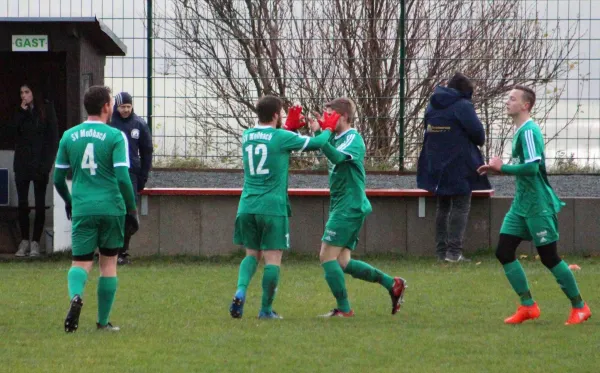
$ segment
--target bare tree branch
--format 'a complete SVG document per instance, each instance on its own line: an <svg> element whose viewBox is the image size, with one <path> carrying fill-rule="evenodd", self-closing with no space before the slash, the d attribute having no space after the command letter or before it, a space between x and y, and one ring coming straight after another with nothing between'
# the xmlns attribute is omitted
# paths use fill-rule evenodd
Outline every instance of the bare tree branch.
<svg viewBox="0 0 600 373"><path fill-rule="evenodd" d="M307 110L321 110L324 102L338 96L349 96L357 102L358 119L355 124L365 139L368 158L390 164L396 163L399 147L399 108L400 26L400 0L316 0L300 3L294 0L173 0L174 21L159 27L175 54L183 56L186 67L177 71L193 88L196 95L186 103L185 115L192 120L196 138L211 141L222 133L237 141L242 130L254 125L255 100L266 93L283 97L287 105L299 100ZM430 96L440 80L449 78L455 71L461 71L477 81L474 103L486 126L486 155L503 151L511 134L504 112L503 97L513 84L520 83L541 89L558 81L569 69L568 59L576 43L575 28L546 30L539 21L534 8L528 8L519 0L474 3L466 0L407 0L405 72L406 76L404 141L409 168L417 158L424 128L422 118ZM537 114L545 118L557 104L563 91L559 86L557 91L545 98L545 104Z"/></svg>

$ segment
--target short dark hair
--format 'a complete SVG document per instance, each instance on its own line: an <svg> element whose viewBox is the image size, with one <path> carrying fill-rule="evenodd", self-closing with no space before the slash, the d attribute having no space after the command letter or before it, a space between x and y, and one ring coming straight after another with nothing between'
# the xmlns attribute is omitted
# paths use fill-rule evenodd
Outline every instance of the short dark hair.
<svg viewBox="0 0 600 373"><path fill-rule="evenodd" d="M522 91L523 93L523 100L530 103L529 111L531 112L532 109L535 104L536 100L536 95L533 89L523 85L514 85L513 89Z"/></svg>
<svg viewBox="0 0 600 373"><path fill-rule="evenodd" d="M84 95L84 105L86 112L90 115L101 115L102 109L107 103L110 104L111 102L111 88L104 86L90 86Z"/></svg>
<svg viewBox="0 0 600 373"><path fill-rule="evenodd" d="M474 90L474 85L472 81L466 76L460 72L456 72L452 78L448 82L447 87L452 88L462 93L467 94L472 94Z"/></svg>
<svg viewBox="0 0 600 373"><path fill-rule="evenodd" d="M354 119L356 111L356 106L354 102L349 98L345 97L340 97L342 98L337 98L325 104L325 107L333 109L336 112L341 115L348 114L348 121L350 122Z"/></svg>
<svg viewBox="0 0 600 373"><path fill-rule="evenodd" d="M275 114L280 114L283 107L283 101L278 97L270 95L266 95L259 99L256 105L256 110L258 117L259 123L264 123L271 122L274 118Z"/></svg>

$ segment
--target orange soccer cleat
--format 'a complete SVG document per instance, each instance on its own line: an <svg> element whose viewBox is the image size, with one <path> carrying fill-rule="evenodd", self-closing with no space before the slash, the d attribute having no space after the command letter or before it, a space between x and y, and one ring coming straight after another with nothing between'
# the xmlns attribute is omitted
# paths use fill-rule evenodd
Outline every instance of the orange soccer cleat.
<svg viewBox="0 0 600 373"><path fill-rule="evenodd" d="M588 303L585 303L583 308L572 308L570 315L565 325L571 325L583 323L591 317L591 311L587 304Z"/></svg>
<svg viewBox="0 0 600 373"><path fill-rule="evenodd" d="M507 324L519 324L523 322L531 319L535 319L539 318L541 312L536 302L531 306L519 306L517 312L503 321Z"/></svg>

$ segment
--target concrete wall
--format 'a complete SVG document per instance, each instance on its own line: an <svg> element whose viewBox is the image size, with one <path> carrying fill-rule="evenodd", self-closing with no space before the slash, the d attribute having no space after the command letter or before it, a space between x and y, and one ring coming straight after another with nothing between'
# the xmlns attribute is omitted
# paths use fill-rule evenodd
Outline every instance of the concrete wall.
<svg viewBox="0 0 600 373"><path fill-rule="evenodd" d="M173 255L179 254L208 255L228 253L241 249L232 244L233 229L239 196L148 196L141 211L141 231L132 239L131 250L133 255L150 255L154 254ZM435 248L434 239L435 204L434 198L425 198L425 217L419 217L419 198L370 198L374 211L368 218L361 234L357 252L362 253L390 252L414 255L434 255ZM564 253L600 253L600 239L597 231L600 226L600 198L577 199L563 198L568 205L559 215L561 237L560 250ZM293 216L290 221L292 250L299 252L318 253L320 240L328 214L328 197L291 197ZM488 249L495 246L504 215L510 206L512 198L493 198L489 199L473 199L471 212L465 240L465 252L470 253L480 249ZM533 253L534 248L527 241L521 245L520 253Z"/></svg>

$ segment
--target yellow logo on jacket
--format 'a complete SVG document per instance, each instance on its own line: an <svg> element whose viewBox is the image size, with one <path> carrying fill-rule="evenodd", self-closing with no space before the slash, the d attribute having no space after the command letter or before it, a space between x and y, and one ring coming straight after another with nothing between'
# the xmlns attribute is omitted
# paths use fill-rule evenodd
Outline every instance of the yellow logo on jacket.
<svg viewBox="0 0 600 373"><path fill-rule="evenodd" d="M447 132L451 130L451 127L447 126L434 126L430 124L428 124L427 127L427 132L430 133L436 133Z"/></svg>

